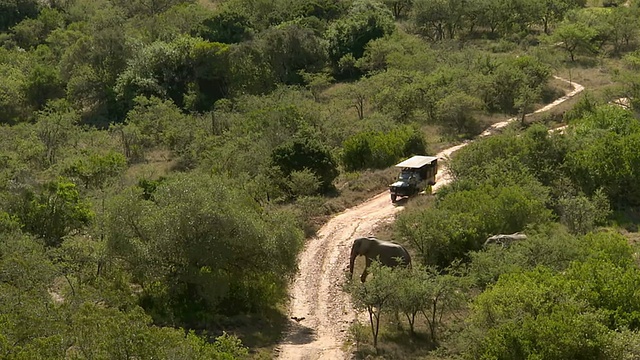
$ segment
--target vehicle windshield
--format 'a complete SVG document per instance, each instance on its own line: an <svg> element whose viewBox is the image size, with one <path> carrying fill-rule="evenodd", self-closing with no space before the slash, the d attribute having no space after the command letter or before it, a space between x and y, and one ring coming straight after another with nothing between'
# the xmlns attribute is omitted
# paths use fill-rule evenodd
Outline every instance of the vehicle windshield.
<svg viewBox="0 0 640 360"><path fill-rule="evenodd" d="M403 180L408 181L412 174L410 171L402 171L398 177L399 180Z"/></svg>

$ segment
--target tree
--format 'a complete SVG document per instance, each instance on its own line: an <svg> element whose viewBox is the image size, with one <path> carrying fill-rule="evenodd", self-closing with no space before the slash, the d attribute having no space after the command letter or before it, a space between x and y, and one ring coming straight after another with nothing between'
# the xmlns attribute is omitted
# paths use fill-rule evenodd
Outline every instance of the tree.
<svg viewBox="0 0 640 360"><path fill-rule="evenodd" d="M37 15L41 7L40 3L36 0L2 0L0 3L0 31L4 32L14 25L26 18L35 18Z"/></svg>
<svg viewBox="0 0 640 360"><path fill-rule="evenodd" d="M64 342L59 332L64 322L52 305L51 295L47 292L56 275L57 268L46 254L45 248L39 240L15 230L15 232L0 232L0 289L3 295L0 300L0 356L4 358L55 358L60 359L64 357Z"/></svg>
<svg viewBox="0 0 640 360"><path fill-rule="evenodd" d="M629 101L632 109L636 110L640 108L640 77L637 70L640 69L640 51L635 51L624 56L623 58L625 66L620 73L615 79L622 84L621 94Z"/></svg>
<svg viewBox="0 0 640 360"><path fill-rule="evenodd" d="M586 300L590 305L600 310L606 317L605 324L612 330L627 328L634 330L640 329L640 308L635 300L636 296L633 289L640 280L640 272L634 266L618 267L611 263L597 259L590 259L584 262L576 262L567 270L567 277L575 283L573 290L575 290L578 298Z"/></svg>
<svg viewBox="0 0 640 360"><path fill-rule="evenodd" d="M12 212L19 220L24 230L43 239L47 246L59 246L64 237L85 227L93 218L93 214L88 203L81 198L75 184L64 179L47 183L40 191L26 190L17 198L12 206Z"/></svg>
<svg viewBox="0 0 640 360"><path fill-rule="evenodd" d="M317 141L305 138L303 139L297 139L274 149L271 155L271 160L274 166L277 166L282 172L284 176L289 177L296 171L302 171L306 169L312 172L317 178L320 184L320 190L325 192L333 186L333 180L337 177L338 173L337 165L328 149Z"/></svg>
<svg viewBox="0 0 640 360"><path fill-rule="evenodd" d="M436 266L442 269L448 266L457 258L463 258L468 251L477 248L475 242L478 238L479 220L468 214L460 214L455 212L430 208L405 212L400 215L394 225L394 231L396 235L402 242L410 245L417 253L417 257L424 266Z"/></svg>
<svg viewBox="0 0 640 360"><path fill-rule="evenodd" d="M123 154L129 162L136 162L144 159L145 155L145 147L144 136L142 135L138 126L134 124L128 124L126 125L121 123L119 124L113 124L109 127L109 131L117 137L122 147Z"/></svg>
<svg viewBox="0 0 640 360"><path fill-rule="evenodd" d="M171 8L173 6L186 2L192 2L194 1L174 0L134 0L130 1L122 0L112 0L116 6L125 10L128 17L143 16L148 16L164 12Z"/></svg>
<svg viewBox="0 0 640 360"><path fill-rule="evenodd" d="M64 294L56 283L56 278L62 273L67 274L65 267L83 267L82 262L95 253L79 249L86 244L88 239L79 237L63 251L53 251L44 247L41 241L18 231L0 232L0 314L0 357L9 359L121 358L134 357L146 358L197 359L233 359L244 358L248 352L237 337L224 333L216 338L208 339L179 328L153 326L151 317L131 301L131 283L125 280L121 285L127 294L114 301L107 288L116 286L115 282L106 281L85 284L86 291L82 294ZM75 251L76 256L68 256Z"/></svg>
<svg viewBox="0 0 640 360"><path fill-rule="evenodd" d="M319 72L326 66L326 51L319 38L315 36L312 31L295 24L290 24L272 28L261 33L255 41L263 60L269 63L276 81L288 85L301 84L303 81L299 71L314 72Z"/></svg>
<svg viewBox="0 0 640 360"><path fill-rule="evenodd" d="M328 49L329 57L335 66L346 56L350 55L356 60L362 57L364 53L366 44L370 41L392 33L394 29L393 16L390 11L381 4L367 0L360 0L353 3L352 7L350 8L347 16L332 23L326 31L325 38L328 42Z"/></svg>
<svg viewBox="0 0 640 360"><path fill-rule="evenodd" d="M505 31L504 35L511 33L520 32L522 33L527 31L539 21L544 15L544 1L539 1L517 0L508 2L509 15L507 18L504 29Z"/></svg>
<svg viewBox="0 0 640 360"><path fill-rule="evenodd" d="M64 15L59 11L45 7L39 13L37 18L33 19L26 19L11 28L14 33L14 37L19 46L25 49L32 49L45 42L45 40L50 33L55 30L64 26Z"/></svg>
<svg viewBox="0 0 640 360"><path fill-rule="evenodd" d="M126 69L119 76L114 90L126 105L126 111L133 107L135 98L140 95L148 97L155 96L162 99L170 99L180 108L185 108L189 105L193 110L202 111L211 109L215 101L226 96L228 92L228 46L220 43L212 43L187 36L183 36L168 43L158 41L144 47L129 63ZM189 96L194 98L187 104L186 100Z"/></svg>
<svg viewBox="0 0 640 360"><path fill-rule="evenodd" d="M116 97L114 90L117 80L120 75L127 66L128 61L133 53L133 43L126 40L126 36L124 31L126 20L119 8L112 6L104 6L98 5L91 10L84 8L78 3L83 17L87 17L87 27L83 27L78 24L69 27L67 31L58 31L56 36L61 43L55 44L65 46L56 48L54 52L60 56L60 71L62 80L68 84L69 94L68 101L75 105L78 109L82 109L81 114L88 122L106 127L112 120L120 120L125 114L127 109Z"/></svg>
<svg viewBox="0 0 640 360"><path fill-rule="evenodd" d="M593 54L596 50L594 43L595 38L597 34L596 30L582 23L574 23L565 21L556 28L550 38L550 40L557 46L569 53L571 62L575 61L575 56L580 53L589 53Z"/></svg>
<svg viewBox="0 0 640 360"><path fill-rule="evenodd" d="M412 19L414 24L420 31L423 34L433 41L440 41L448 38L452 40L460 27L465 14L465 7L464 2L460 1L438 0L416 0L413 5L412 10Z"/></svg>
<svg viewBox="0 0 640 360"><path fill-rule="evenodd" d="M630 299L636 296L632 290L640 275L635 264L633 249L629 244L626 237L613 231L602 231L588 234L580 239L583 254L580 261L574 261L565 273L570 285L570 289L577 297L586 301L592 306L602 312L606 317L604 323L612 330L617 330L621 328L638 329L640 325L640 312L636 302Z"/></svg>
<svg viewBox="0 0 640 360"><path fill-rule="evenodd" d="M507 113L520 113L515 105L516 99L520 96L519 103L520 107L526 103L531 103L536 100L536 94L542 90L546 85L551 73L549 67L538 59L530 56L523 56L514 58L508 58L493 64L487 64L488 81L484 82L481 87L484 101L489 110L494 111L498 110ZM523 102L524 99L532 99Z"/></svg>
<svg viewBox="0 0 640 360"><path fill-rule="evenodd" d="M602 323L603 318L583 301L575 298L566 281L562 276L554 274L546 268L538 268L532 271L501 276L496 285L479 295L472 305L472 312L469 326L466 331L471 337L466 354L490 358L534 358L555 359L600 357L609 345L608 329Z"/></svg>
<svg viewBox="0 0 640 360"><path fill-rule="evenodd" d="M572 233L581 234L585 234L595 229L596 225L604 225L605 221L611 213L608 200L605 194L601 190L597 190L594 194L591 199L583 195L573 196L568 195L561 197L558 201L560 220Z"/></svg>
<svg viewBox="0 0 640 360"><path fill-rule="evenodd" d="M254 33L250 19L246 13L240 12L237 9L227 6L217 13L203 21L198 30L198 34L206 40L213 42L217 42L229 44L238 43L249 40L253 37Z"/></svg>
<svg viewBox="0 0 640 360"><path fill-rule="evenodd" d="M48 101L58 99L64 97L64 84L63 84L58 71L52 67L44 65L36 64L31 70L31 71L25 80L25 92L26 100L33 106L34 110L42 110Z"/></svg>
<svg viewBox="0 0 640 360"><path fill-rule="evenodd" d="M553 232L532 237L507 249L502 249L484 263L484 269L496 263L504 263L504 259L514 260L512 270L498 274L497 283L487 288L474 302L467 335L471 335L468 354L505 358L535 356L554 359L597 356L613 360L620 356L606 356L614 332L626 327L638 328L638 309L635 301L630 300L638 277L638 271L633 259L633 251L625 237L614 232L600 232L577 238ZM472 273L482 273L478 264L471 264ZM479 253L472 256L474 262L480 258ZM525 258L514 257L517 253Z"/></svg>
<svg viewBox="0 0 640 360"><path fill-rule="evenodd" d="M476 230L476 234L481 237L474 240L484 242L488 236L495 234L504 234L517 232L529 225L546 223L552 216L551 211L546 206L548 199L548 190L531 177L519 184L507 185L500 186L495 184L496 180L507 182L500 178L500 164L490 172L495 172L485 183L471 189L461 189L447 194L438 205L439 209L468 214L477 219L482 219L481 225ZM474 246L480 246L476 242ZM515 178L519 176L512 174Z"/></svg>
<svg viewBox="0 0 640 360"><path fill-rule="evenodd" d="M329 74L321 72L317 73L309 73L303 70L301 70L298 72L304 82L307 89L311 92L313 96L316 101L320 101L322 92L331 86L333 79Z"/></svg>
<svg viewBox="0 0 640 360"><path fill-rule="evenodd" d="M363 283L359 281L349 281L345 286L345 290L350 294L355 307L360 310L365 310L368 312L373 340L373 345L377 349L380 326L380 320L383 313L388 311L391 307L392 299L399 289L399 282L398 273L388 267L382 266L377 262L373 262L369 269L372 276L369 280Z"/></svg>
<svg viewBox="0 0 640 360"><path fill-rule="evenodd" d="M542 96L542 92L540 88L532 88L526 85L520 87L517 92L517 96L514 100L514 106L518 111L519 116L521 125L525 126L525 121L526 115L533 111L535 108L535 104L540 100Z"/></svg>
<svg viewBox="0 0 640 360"><path fill-rule="evenodd" d="M479 0L472 3L475 6L474 11L470 11L470 14L477 14L476 16L475 22L479 26L489 28L490 34L494 34L501 29L503 33L507 28L511 16L508 2L492 0Z"/></svg>
<svg viewBox="0 0 640 360"><path fill-rule="evenodd" d="M564 17L566 13L573 9L583 7L587 4L585 0L545 0L544 5L543 15L541 19L545 34L549 34L550 26L556 21L561 21Z"/></svg>
<svg viewBox="0 0 640 360"><path fill-rule="evenodd" d="M546 126L533 124L527 128L524 134L516 138L511 137L512 140L518 143L520 149L514 148L515 152L520 154L518 156L539 182L546 186L550 186L557 189L558 180L564 177L560 168L564 162L568 146L568 142L559 134L550 134ZM556 193L552 189L552 194Z"/></svg>
<svg viewBox="0 0 640 360"><path fill-rule="evenodd" d="M64 100L59 100L51 103L43 110L37 113L37 123L35 129L38 138L42 143L46 150L44 161L47 165L52 165L56 163L58 159L58 153L63 146L69 141L76 129L76 125L79 121L79 115L72 109L68 105Z"/></svg>
<svg viewBox="0 0 640 360"><path fill-rule="evenodd" d="M574 145L572 151L568 152L565 163L568 176L576 182L587 196L591 196L596 190L601 188L610 200L614 208L624 204L634 204L639 202L640 196L629 184L637 181L638 174L635 169L640 160L637 154L632 150L640 140L640 133L637 122L629 111L613 106L604 106L597 109L595 113L587 115L584 120L584 125L578 127Z"/></svg>
<svg viewBox="0 0 640 360"><path fill-rule="evenodd" d="M405 315L409 324L409 330L411 335L415 335L415 323L417 315L429 308L430 295L432 295L428 283L431 273L424 269L419 265L412 265L412 269L406 268L399 268L394 271L406 273L400 275L401 282L398 290L393 297L390 305L392 309Z"/></svg>
<svg viewBox="0 0 640 360"><path fill-rule="evenodd" d="M399 19L403 15L410 10L413 4L413 0L384 0L383 2L386 6L390 8L395 19Z"/></svg>
<svg viewBox="0 0 640 360"><path fill-rule="evenodd" d="M143 286L141 305L154 317L155 321L191 325L222 315L229 315L241 312L257 312L275 304L285 296L288 280L295 272L297 254L302 244L302 233L296 226L296 219L288 213L266 211L229 179L192 173L168 179L159 184L149 200L143 200L141 190L131 189L108 204L107 241L110 254L124 259L136 282Z"/></svg>
<svg viewBox="0 0 640 360"><path fill-rule="evenodd" d="M528 271L540 266L546 267L556 272L561 272L566 270L572 262L584 259L587 251L583 239L570 234L565 227L557 223L548 223L540 226L530 227L525 230L527 235L526 241L515 242L507 247L495 245L485 246L480 250L469 253L470 261L468 265L468 276L474 280L474 284L484 289L497 282L500 277L506 274Z"/></svg>
<svg viewBox="0 0 640 360"><path fill-rule="evenodd" d="M431 341L437 345L439 336L439 331L443 324L443 318L445 314L450 315L465 307L464 289L468 287L467 280L462 272L458 269L459 263L454 262L440 273L433 270L428 274L428 278L424 285L427 289L427 306L420 310L427 320L430 332Z"/></svg>
<svg viewBox="0 0 640 360"><path fill-rule="evenodd" d="M0 124L13 124L27 120L30 113L26 96L22 89L24 87L26 80L25 74L16 66L10 64L0 63L0 75L4 80L0 83Z"/></svg>
<svg viewBox="0 0 640 360"><path fill-rule="evenodd" d="M188 123L187 115L183 114L179 108L170 100L165 100L154 96L149 98L140 96L133 99L134 103L133 107L127 114L125 121L126 126L133 128L138 129L140 145L146 150L164 145L174 150L188 146L189 139L182 139L179 129L188 130Z"/></svg>
<svg viewBox="0 0 640 360"><path fill-rule="evenodd" d="M370 82L365 79L355 84L351 84L346 86L343 91L345 96L351 100L352 106L357 112L358 119L362 120L365 116L365 112L367 108L367 103L372 94L371 95L372 90L370 86Z"/></svg>
<svg viewBox="0 0 640 360"><path fill-rule="evenodd" d="M238 359L247 356L248 352L237 337L225 333L210 342L191 331L185 333L183 329L151 326L151 319L140 307L135 307L129 311L121 311L115 308L105 308L89 303L84 303L70 316L71 328L68 335L72 337L74 344L71 353L79 357L92 358L125 358L133 356L143 358L164 358L205 360L206 359Z"/></svg>
<svg viewBox="0 0 640 360"><path fill-rule="evenodd" d="M638 20L638 11L625 6L621 6L614 8L604 14L605 19L602 21L606 23L607 33L605 34L609 43L613 44L613 53L618 54L624 50L629 49L630 44L638 38L640 22Z"/></svg>
<svg viewBox="0 0 640 360"><path fill-rule="evenodd" d="M382 132L360 132L345 140L343 144L342 158L342 162L348 170L357 170L369 168L384 168L392 165L403 157L419 154L424 154L426 151L426 145L423 134L419 130L409 126L405 126L386 133Z"/></svg>
<svg viewBox="0 0 640 360"><path fill-rule="evenodd" d="M474 117L474 113L481 109L482 103L478 98L466 94L462 92L455 92L438 101L436 105L437 118L436 122L447 128L450 134L465 134L469 137L479 133L480 127L478 122Z"/></svg>
<svg viewBox="0 0 640 360"><path fill-rule="evenodd" d="M352 94L364 93L366 102L371 103L372 108L390 116L399 123L408 123L419 118L423 109L427 109L428 116L432 115L428 109L433 106L431 94L436 93L442 94L446 91L435 84L421 71L403 71L395 69L388 70L378 73L355 84L356 87L364 87L364 89L353 89ZM360 60L366 60L366 55Z"/></svg>
<svg viewBox="0 0 640 360"><path fill-rule="evenodd" d="M293 170L289 176L290 179L287 183L289 190L294 197L305 196L311 196L317 194L321 188L322 183L313 171L309 169L305 168L304 170Z"/></svg>
<svg viewBox="0 0 640 360"><path fill-rule="evenodd" d="M67 176L80 179L86 188L102 189L109 180L122 174L127 166L127 161L124 155L117 152L111 151L104 154L96 153L91 153L79 158L75 159L64 171Z"/></svg>

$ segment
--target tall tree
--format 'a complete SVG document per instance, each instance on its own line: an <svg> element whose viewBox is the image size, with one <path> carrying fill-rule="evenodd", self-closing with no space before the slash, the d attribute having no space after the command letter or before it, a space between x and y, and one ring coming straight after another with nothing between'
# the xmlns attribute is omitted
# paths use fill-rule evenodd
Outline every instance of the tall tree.
<svg viewBox="0 0 640 360"><path fill-rule="evenodd" d="M0 31L5 31L14 25L26 18L35 18L40 10L41 4L36 0L2 0L0 3Z"/></svg>
<svg viewBox="0 0 640 360"><path fill-rule="evenodd" d="M201 111L211 109L215 101L226 96L228 92L228 72L229 68L228 57L228 46L223 44L210 42L188 36L184 36L169 43L161 42L155 42L144 47L129 63L125 71L120 74L115 87L118 98L124 102L126 111L132 108L134 97L139 95L154 96L164 99L171 99L178 107ZM190 103L185 102L191 97Z"/></svg>
<svg viewBox="0 0 640 360"><path fill-rule="evenodd" d="M362 57L364 53L366 44L370 41L392 33L395 28L393 20L393 16L389 10L380 3L368 0L359 0L354 2L346 17L344 17L330 24L324 37L328 42L329 57L336 66L343 57L350 55L356 60Z"/></svg>

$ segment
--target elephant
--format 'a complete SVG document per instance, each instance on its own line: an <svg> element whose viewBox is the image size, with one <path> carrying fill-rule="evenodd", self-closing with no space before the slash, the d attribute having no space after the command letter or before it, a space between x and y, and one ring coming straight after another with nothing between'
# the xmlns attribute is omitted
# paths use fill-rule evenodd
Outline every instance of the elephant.
<svg viewBox="0 0 640 360"><path fill-rule="evenodd" d="M351 251L349 269L351 278L353 275L353 269L356 256L364 255L366 259L365 269L361 276L361 281L364 282L368 274L367 270L373 260L379 260L382 265L393 267L401 265L411 267L411 258L407 250L401 245L393 242L380 240L374 237L362 237L354 240Z"/></svg>
<svg viewBox="0 0 640 360"><path fill-rule="evenodd" d="M507 247L513 242L527 239L527 235L519 232L512 234L500 234L492 236L487 239L483 245L484 248L491 244L499 244L503 248Z"/></svg>

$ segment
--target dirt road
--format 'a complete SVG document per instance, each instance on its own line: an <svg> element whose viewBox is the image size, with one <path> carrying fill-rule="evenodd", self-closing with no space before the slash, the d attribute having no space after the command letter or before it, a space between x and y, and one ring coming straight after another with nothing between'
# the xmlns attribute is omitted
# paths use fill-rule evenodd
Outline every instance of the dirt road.
<svg viewBox="0 0 640 360"><path fill-rule="evenodd" d="M317 236L309 240L299 258L299 271L290 289L291 302L289 311L290 317L305 318L300 321L291 321L289 330L284 340L277 349L279 360L350 359L350 354L343 348L349 326L357 316L351 305L348 295L341 291L341 285L345 279L344 275L348 267L350 246L353 240L358 237L374 235L377 227L383 223L393 221L396 213L404 208L400 205L391 203L388 192L383 192L362 204L344 211L333 218L320 229ZM574 89L568 94L535 112L546 111L572 97L584 89L581 85L573 83ZM439 170L434 191L450 181L443 163ZM495 124L480 135L482 137L491 135L516 119L512 119ZM447 149L437 154L438 158L444 159L470 142L467 142Z"/></svg>

